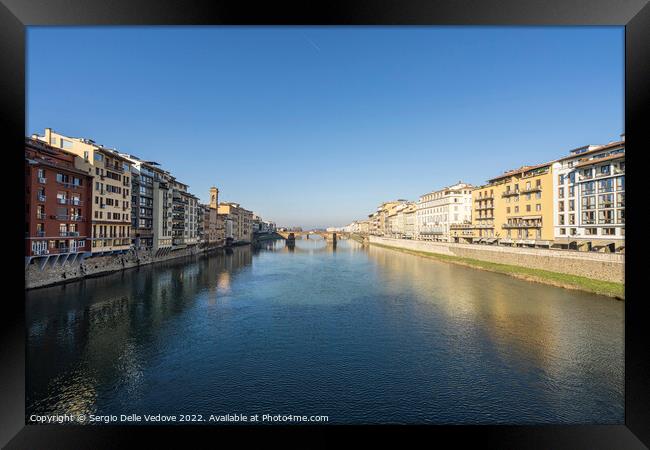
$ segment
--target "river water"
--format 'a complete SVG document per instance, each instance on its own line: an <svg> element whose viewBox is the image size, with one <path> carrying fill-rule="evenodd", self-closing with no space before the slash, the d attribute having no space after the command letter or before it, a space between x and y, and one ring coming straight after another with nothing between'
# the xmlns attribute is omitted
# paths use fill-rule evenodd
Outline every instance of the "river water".
<svg viewBox="0 0 650 450"><path fill-rule="evenodd" d="M231 253L178 260L58 286L26 292L27 344L27 414L203 414L281 414L329 416L329 423L422 423L455 424L624 423L624 303L610 298L538 284L376 247L364 248L352 241L339 241L336 249L321 239L298 240L292 249L282 240L268 242L259 250L239 246Z"/></svg>

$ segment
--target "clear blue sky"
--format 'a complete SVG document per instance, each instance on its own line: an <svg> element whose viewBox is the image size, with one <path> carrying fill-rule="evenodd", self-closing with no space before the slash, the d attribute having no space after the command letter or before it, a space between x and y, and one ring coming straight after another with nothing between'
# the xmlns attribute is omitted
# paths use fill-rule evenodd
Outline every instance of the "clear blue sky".
<svg viewBox="0 0 650 450"><path fill-rule="evenodd" d="M306 228L344 225L371 212L382 201L398 198L415 199L421 194L461 180L477 185L508 169L558 158L577 146L614 141L624 130L624 31L622 27L530 28L500 27L120 27L88 28L30 27L27 36L27 134L43 132L45 126L74 137L88 137L104 145L160 162L206 202L210 185L219 186L222 200L236 201L281 225L301 225Z"/></svg>

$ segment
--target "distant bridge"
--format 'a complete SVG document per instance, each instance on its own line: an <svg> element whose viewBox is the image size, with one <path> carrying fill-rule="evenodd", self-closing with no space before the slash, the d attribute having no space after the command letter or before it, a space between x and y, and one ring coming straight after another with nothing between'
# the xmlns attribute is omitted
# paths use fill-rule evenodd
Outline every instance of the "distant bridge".
<svg viewBox="0 0 650 450"><path fill-rule="evenodd" d="M310 235L318 235L327 241L335 241L339 239L349 239L349 233L343 232L311 231L276 231L280 236L286 240L297 239L299 238L308 239Z"/></svg>

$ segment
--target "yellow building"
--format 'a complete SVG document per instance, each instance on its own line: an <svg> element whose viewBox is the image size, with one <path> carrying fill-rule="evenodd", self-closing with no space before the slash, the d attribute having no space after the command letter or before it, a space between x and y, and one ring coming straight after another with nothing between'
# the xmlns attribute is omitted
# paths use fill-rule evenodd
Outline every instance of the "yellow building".
<svg viewBox="0 0 650 450"><path fill-rule="evenodd" d="M453 241L463 243L481 243L492 244L497 243L517 246L550 247L554 240L553 208L553 187L552 162L532 166L524 166L488 180L486 185L475 188L472 192L472 223L455 224L451 229L450 233Z"/></svg>
<svg viewBox="0 0 650 450"><path fill-rule="evenodd" d="M68 137L55 132L47 127L43 136L33 135L32 137L80 157L75 159L76 168L93 175L92 234L92 254L124 252L131 249L131 162L126 158L120 156L116 150L105 148L88 139Z"/></svg>

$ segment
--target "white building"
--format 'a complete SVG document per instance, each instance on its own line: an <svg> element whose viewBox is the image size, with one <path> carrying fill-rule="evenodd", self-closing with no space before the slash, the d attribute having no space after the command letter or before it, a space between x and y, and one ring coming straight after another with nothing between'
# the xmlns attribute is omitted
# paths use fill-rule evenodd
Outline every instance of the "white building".
<svg viewBox="0 0 650 450"><path fill-rule="evenodd" d="M471 220L472 190L473 186L459 181L457 184L435 191L420 196L416 209L416 228L415 232L418 239L435 241L450 242L449 228L451 224L460 223Z"/></svg>
<svg viewBox="0 0 650 450"><path fill-rule="evenodd" d="M625 217L625 142L623 134L622 140L603 145L589 145L572 150L569 156L558 160L553 164L554 178L554 234L556 246L586 250L600 250L619 251L624 248Z"/></svg>

